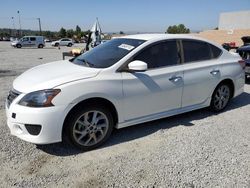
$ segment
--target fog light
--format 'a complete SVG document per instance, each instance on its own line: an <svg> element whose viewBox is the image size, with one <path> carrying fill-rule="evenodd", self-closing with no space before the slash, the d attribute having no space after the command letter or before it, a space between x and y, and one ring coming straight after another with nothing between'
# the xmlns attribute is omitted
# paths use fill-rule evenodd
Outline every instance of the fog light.
<svg viewBox="0 0 250 188"><path fill-rule="evenodd" d="M26 128L29 134L34 135L38 135L40 133L42 125L41 127L41 125L31 124L25 124L25 128Z"/></svg>

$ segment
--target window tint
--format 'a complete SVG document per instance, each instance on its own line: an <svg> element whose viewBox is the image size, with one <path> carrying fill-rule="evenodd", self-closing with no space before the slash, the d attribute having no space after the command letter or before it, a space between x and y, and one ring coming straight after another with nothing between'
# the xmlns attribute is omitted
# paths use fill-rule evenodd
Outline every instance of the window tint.
<svg viewBox="0 0 250 188"><path fill-rule="evenodd" d="M211 59L211 51L208 43L200 41L192 40L183 40L182 42L184 53L184 62L191 62L198 61L207 60Z"/></svg>
<svg viewBox="0 0 250 188"><path fill-rule="evenodd" d="M168 41L157 44L150 47L144 50L135 57L134 60L138 60L146 62L148 64L148 68L154 68L168 66L172 65L176 65L178 61L178 53L176 41L172 40L174 41Z"/></svg>
<svg viewBox="0 0 250 188"><path fill-rule="evenodd" d="M213 58L217 58L221 55L222 51L222 50L217 47L213 45L210 45L211 50L213 55Z"/></svg>
<svg viewBox="0 0 250 188"><path fill-rule="evenodd" d="M68 39L63 39L60 41L71 41Z"/></svg>
<svg viewBox="0 0 250 188"><path fill-rule="evenodd" d="M36 41L36 38L34 37L30 37L30 41Z"/></svg>

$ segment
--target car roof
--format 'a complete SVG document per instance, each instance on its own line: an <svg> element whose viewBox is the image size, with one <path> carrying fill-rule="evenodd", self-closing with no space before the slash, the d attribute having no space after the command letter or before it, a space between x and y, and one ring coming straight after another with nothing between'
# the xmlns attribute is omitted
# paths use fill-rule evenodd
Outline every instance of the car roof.
<svg viewBox="0 0 250 188"><path fill-rule="evenodd" d="M167 39L176 39L180 38L191 39L203 40L206 41L206 40L192 35L190 34L135 34L137 35L132 35L122 36L121 38L135 39L142 40L147 40L147 41L151 40L155 40L160 39L158 40Z"/></svg>
<svg viewBox="0 0 250 188"><path fill-rule="evenodd" d="M44 37L42 36L22 36L25 37Z"/></svg>

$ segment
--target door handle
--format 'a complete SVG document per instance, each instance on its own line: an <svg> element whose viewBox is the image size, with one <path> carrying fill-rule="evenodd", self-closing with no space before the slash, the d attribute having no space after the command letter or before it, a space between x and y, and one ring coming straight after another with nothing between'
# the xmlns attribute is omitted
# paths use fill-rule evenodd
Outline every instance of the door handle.
<svg viewBox="0 0 250 188"><path fill-rule="evenodd" d="M221 72L218 70L214 70L210 72L210 74L215 75L219 74Z"/></svg>
<svg viewBox="0 0 250 188"><path fill-rule="evenodd" d="M183 78L180 76L173 76L169 78L169 81L176 82L177 82Z"/></svg>

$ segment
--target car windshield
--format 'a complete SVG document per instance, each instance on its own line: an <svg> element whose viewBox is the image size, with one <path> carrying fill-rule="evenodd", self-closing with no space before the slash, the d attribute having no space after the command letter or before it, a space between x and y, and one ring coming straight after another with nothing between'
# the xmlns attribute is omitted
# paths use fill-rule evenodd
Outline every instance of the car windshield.
<svg viewBox="0 0 250 188"><path fill-rule="evenodd" d="M80 65L85 66L96 68L105 68L109 67L113 65L133 50L140 45L145 42L144 40L132 39L118 38L120 39L113 39L100 45L85 53L72 60L72 63Z"/></svg>

